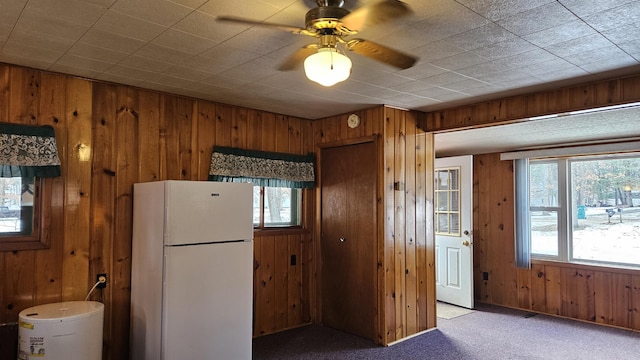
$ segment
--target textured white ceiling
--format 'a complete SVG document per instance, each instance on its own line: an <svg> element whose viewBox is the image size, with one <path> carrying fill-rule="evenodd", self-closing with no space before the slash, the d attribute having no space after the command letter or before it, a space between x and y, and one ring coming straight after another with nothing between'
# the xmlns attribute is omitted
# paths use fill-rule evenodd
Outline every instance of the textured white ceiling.
<svg viewBox="0 0 640 360"><path fill-rule="evenodd" d="M640 139L640 104L632 104L618 109L606 109L574 114L562 114L557 117L553 117L531 121L524 121L514 124L435 134L435 144L438 157L461 155L491 153L549 147L561 145L619 141L620 140Z"/></svg>
<svg viewBox="0 0 640 360"><path fill-rule="evenodd" d="M215 16L226 15L304 27L304 15L314 2L309 0L3 0L0 4L0 61L63 73L110 81L311 119L319 118L381 104L416 110L433 110L495 97L640 71L640 1L618 0L594 1L572 0L429 0L405 0L415 14L376 27L363 30L356 36L396 48L420 58L415 67L402 71L350 52L354 65L352 78L332 88L324 88L307 80L301 68L290 72L277 71L278 65L292 52L316 39L275 29L217 22ZM349 9L372 3L376 0L345 1Z"/></svg>
<svg viewBox="0 0 640 360"><path fill-rule="evenodd" d="M224 15L304 27L304 15L315 3L309 0L0 0L0 62L124 84L310 119L316 119L383 104L401 108L429 111L501 97L640 72L640 1L618 0L587 1L583 0L405 0L414 14L373 28L363 29L357 36L420 57L414 67L402 71L349 52L354 64L352 78L329 89L306 80L302 68L286 72L276 70L281 62L294 51L316 39L270 28L243 25L215 21L216 16ZM345 0L347 8L354 9L378 0Z"/></svg>

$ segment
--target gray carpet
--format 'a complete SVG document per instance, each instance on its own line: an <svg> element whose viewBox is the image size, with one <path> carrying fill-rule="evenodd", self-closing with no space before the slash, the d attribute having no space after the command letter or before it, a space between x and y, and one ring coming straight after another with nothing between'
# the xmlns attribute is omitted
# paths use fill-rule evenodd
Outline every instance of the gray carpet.
<svg viewBox="0 0 640 360"><path fill-rule="evenodd" d="M429 332L389 347L380 347L367 340L326 327L312 325L254 339L253 346L253 359L302 359L306 360L327 359L389 359L414 360L423 359L460 360L464 359L483 360L522 359L557 360L623 360L640 359L640 333L590 324L538 314L534 316L526 312L478 303L476 311L450 320L438 318L438 329Z"/></svg>

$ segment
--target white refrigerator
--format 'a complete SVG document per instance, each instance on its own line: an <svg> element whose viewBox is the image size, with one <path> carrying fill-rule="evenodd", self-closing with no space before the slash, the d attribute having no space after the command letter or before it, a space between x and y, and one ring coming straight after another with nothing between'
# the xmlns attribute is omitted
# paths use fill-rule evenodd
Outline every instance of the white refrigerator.
<svg viewBox="0 0 640 360"><path fill-rule="evenodd" d="M204 359L236 360L251 359L252 331L253 248L252 203L252 185L247 183L228 183L197 181L162 181L134 184L131 298L131 359L163 360Z"/></svg>

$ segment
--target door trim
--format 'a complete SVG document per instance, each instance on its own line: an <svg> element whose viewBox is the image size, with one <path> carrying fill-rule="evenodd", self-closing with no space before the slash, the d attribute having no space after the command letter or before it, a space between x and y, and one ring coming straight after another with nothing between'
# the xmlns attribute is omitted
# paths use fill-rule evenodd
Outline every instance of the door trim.
<svg viewBox="0 0 640 360"><path fill-rule="evenodd" d="M374 142L377 146L379 141L380 135L372 135L374 136L369 136L342 140L338 141L328 142L315 145L320 150L326 148L332 148L346 146L351 145L355 145L370 142ZM319 161L320 163L320 157L318 157ZM317 154L320 156L320 153Z"/></svg>

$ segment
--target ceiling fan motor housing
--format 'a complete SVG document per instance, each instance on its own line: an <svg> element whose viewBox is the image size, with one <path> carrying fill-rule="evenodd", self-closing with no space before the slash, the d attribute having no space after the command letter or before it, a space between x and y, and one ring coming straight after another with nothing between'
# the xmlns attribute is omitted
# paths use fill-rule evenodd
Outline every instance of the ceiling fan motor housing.
<svg viewBox="0 0 640 360"><path fill-rule="evenodd" d="M325 7L329 6L338 7L342 7L344 4L344 0L316 0L316 3L318 7Z"/></svg>
<svg viewBox="0 0 640 360"><path fill-rule="evenodd" d="M324 29L331 28L335 29L338 25L338 20L349 14L349 10L336 6L322 6L309 10L306 14L305 18L306 30L313 31L320 29Z"/></svg>

